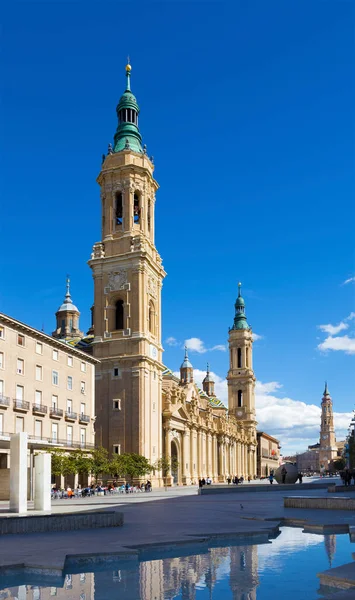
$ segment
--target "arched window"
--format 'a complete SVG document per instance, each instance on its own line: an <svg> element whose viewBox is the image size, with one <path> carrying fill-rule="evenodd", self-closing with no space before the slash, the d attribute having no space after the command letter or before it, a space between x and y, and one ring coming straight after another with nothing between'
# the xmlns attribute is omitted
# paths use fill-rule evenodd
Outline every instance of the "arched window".
<svg viewBox="0 0 355 600"><path fill-rule="evenodd" d="M120 330L124 329L124 304L122 300L118 300L116 303L115 310L115 326L116 330Z"/></svg>
<svg viewBox="0 0 355 600"><path fill-rule="evenodd" d="M150 232L151 226L151 202L152 201L148 200L148 211L147 216L148 232Z"/></svg>
<svg viewBox="0 0 355 600"><path fill-rule="evenodd" d="M149 305L149 312L148 316L149 324L149 329L150 333L155 334L155 313L154 306L152 302L150 302Z"/></svg>
<svg viewBox="0 0 355 600"><path fill-rule="evenodd" d="M71 317L69 323L70 331L73 331L73 320Z"/></svg>
<svg viewBox="0 0 355 600"><path fill-rule="evenodd" d="M137 192L135 192L134 195L134 223L139 223L140 219L140 215L139 196Z"/></svg>
<svg viewBox="0 0 355 600"><path fill-rule="evenodd" d="M242 407L243 405L243 394L242 390L238 390L238 408Z"/></svg>
<svg viewBox="0 0 355 600"><path fill-rule="evenodd" d="M116 194L116 224L122 224L123 214L123 197L121 192L120 192Z"/></svg>
<svg viewBox="0 0 355 600"><path fill-rule="evenodd" d="M237 353L237 364L238 368L241 368L242 366L242 353L241 348L238 348Z"/></svg>
<svg viewBox="0 0 355 600"><path fill-rule="evenodd" d="M249 348L246 348L246 367L249 368Z"/></svg>

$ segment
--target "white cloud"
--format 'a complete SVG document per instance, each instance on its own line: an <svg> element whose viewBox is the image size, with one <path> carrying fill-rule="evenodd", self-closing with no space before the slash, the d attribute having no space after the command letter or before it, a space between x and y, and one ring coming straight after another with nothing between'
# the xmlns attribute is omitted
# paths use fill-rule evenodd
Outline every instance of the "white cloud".
<svg viewBox="0 0 355 600"><path fill-rule="evenodd" d="M330 350L337 351L343 351L347 354L355 354L355 338L347 335L343 336L334 337L328 336L323 342L318 345L318 349L322 351L326 351Z"/></svg>
<svg viewBox="0 0 355 600"><path fill-rule="evenodd" d="M199 338L194 337L186 340L185 341L185 346L190 350L199 353L205 353L208 351L226 351L226 346L221 344L217 345L214 346L210 348L206 348L204 342Z"/></svg>
<svg viewBox="0 0 355 600"><path fill-rule="evenodd" d="M335 335L339 333L344 330L348 329L349 325L345 322L341 322L337 325L326 324L324 325L319 325L318 328L322 331L329 334L331 336Z"/></svg>
<svg viewBox="0 0 355 600"><path fill-rule="evenodd" d="M169 346L176 346L178 345L178 341L174 337L170 336L165 340L165 344Z"/></svg>
<svg viewBox="0 0 355 600"><path fill-rule="evenodd" d="M343 284L344 285L354 282L355 282L355 276L353 276L349 278L344 281Z"/></svg>
<svg viewBox="0 0 355 600"><path fill-rule="evenodd" d="M263 336L255 333L252 333L252 338L254 342L259 340L263 339Z"/></svg>

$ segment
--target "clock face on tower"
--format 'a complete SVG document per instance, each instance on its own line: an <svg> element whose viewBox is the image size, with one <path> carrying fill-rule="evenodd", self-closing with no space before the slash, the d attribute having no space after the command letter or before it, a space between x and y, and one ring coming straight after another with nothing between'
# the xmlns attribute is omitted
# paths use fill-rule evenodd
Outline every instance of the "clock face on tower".
<svg viewBox="0 0 355 600"><path fill-rule="evenodd" d="M327 434L323 434L322 438L324 439L322 440L326 440L327 438Z"/></svg>
<svg viewBox="0 0 355 600"><path fill-rule="evenodd" d="M151 358L156 360L158 355L158 353L157 349L154 345L150 345L150 354Z"/></svg>

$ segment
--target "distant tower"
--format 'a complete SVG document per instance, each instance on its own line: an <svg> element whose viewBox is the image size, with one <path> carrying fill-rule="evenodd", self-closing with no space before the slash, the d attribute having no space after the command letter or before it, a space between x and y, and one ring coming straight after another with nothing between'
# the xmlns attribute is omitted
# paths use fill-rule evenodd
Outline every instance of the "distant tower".
<svg viewBox="0 0 355 600"><path fill-rule="evenodd" d="M326 381L321 406L321 419L320 442L319 456L320 468L328 469L330 463L337 455L337 451L333 417L333 406L331 396L330 396Z"/></svg>
<svg viewBox="0 0 355 600"><path fill-rule="evenodd" d="M209 397L213 397L215 396L214 387L215 383L212 378L210 374L209 365L209 363L207 363L207 370L206 375L202 382L203 386L203 390Z"/></svg>
<svg viewBox="0 0 355 600"><path fill-rule="evenodd" d="M193 382L193 367L188 357L188 350L186 345L185 348L185 354L183 363L181 364L180 371L180 383L183 384L187 384Z"/></svg>
<svg viewBox="0 0 355 600"><path fill-rule="evenodd" d="M233 415L238 420L243 422L248 426L255 427L255 378L252 366L252 331L247 322L245 311L245 305L244 300L241 294L241 285L239 282L238 287L238 297L235 304L235 316L233 325L229 332L230 369L227 376L228 386L228 402L229 414Z"/></svg>
<svg viewBox="0 0 355 600"><path fill-rule="evenodd" d="M52 334L52 336L58 339L74 339L83 337L83 332L80 331L79 326L79 321L80 313L77 307L73 303L70 293L70 280L67 276L66 285L66 294L63 302L56 313L56 329Z"/></svg>

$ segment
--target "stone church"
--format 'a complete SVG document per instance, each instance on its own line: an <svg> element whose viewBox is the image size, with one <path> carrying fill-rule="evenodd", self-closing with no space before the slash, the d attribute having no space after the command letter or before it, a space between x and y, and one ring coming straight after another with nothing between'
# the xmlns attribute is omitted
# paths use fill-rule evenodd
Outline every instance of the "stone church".
<svg viewBox="0 0 355 600"><path fill-rule="evenodd" d="M155 244L155 206L158 184L154 177L154 162L148 155L138 127L139 106L130 86L131 67L128 63L126 67L126 88L117 106L118 125L113 144L103 158L100 174L97 179L101 193L101 241L95 243L89 263L94 281L94 299L91 328L85 337L79 330L79 312L71 300L57 312L57 327L54 335L90 353L100 361L96 368L96 444L106 447L110 453L134 452L144 455L153 465L163 456L173 457L174 471L167 474L167 485L196 483L202 477L211 477L213 481L225 481L227 476L252 477L256 476L256 429L254 392L255 380L252 365L252 332L247 321L240 283L236 302L234 322L229 332L228 410L215 395L213 382L208 367L202 390L194 382L193 368L186 351L178 377L164 365L161 326L161 293L165 270ZM162 473L157 469L151 477L156 485L163 485Z"/></svg>

